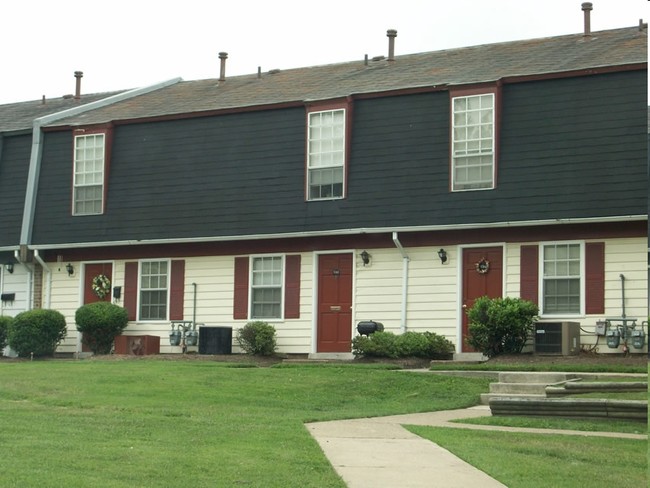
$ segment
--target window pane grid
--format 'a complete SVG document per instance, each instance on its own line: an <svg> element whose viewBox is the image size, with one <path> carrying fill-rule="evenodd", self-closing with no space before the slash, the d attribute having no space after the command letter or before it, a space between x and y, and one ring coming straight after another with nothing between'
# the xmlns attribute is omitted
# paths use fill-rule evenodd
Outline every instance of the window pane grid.
<svg viewBox="0 0 650 488"><path fill-rule="evenodd" d="M580 313L581 305L581 277L580 244L555 244L544 246L542 269L543 267L544 307L543 312L549 314L574 313Z"/></svg>
<svg viewBox="0 0 650 488"><path fill-rule="evenodd" d="M95 134L94 135L80 136L75 136L75 145L74 176L73 207L75 215L99 214L102 210L103 194L104 162L104 134Z"/></svg>
<svg viewBox="0 0 650 488"><path fill-rule="evenodd" d="M490 94L453 98L453 139L452 144L453 186L454 190L483 189L493 187L494 149L494 94Z"/></svg>
<svg viewBox="0 0 650 488"><path fill-rule="evenodd" d="M167 261L153 261L151 262L142 262L140 274L140 320L167 320L168 274L168 265Z"/></svg>
<svg viewBox="0 0 650 488"><path fill-rule="evenodd" d="M281 318L282 291L283 275L283 262L282 257L276 256L264 257L253 258L252 266L251 293L251 318Z"/></svg>
<svg viewBox="0 0 650 488"><path fill-rule="evenodd" d="M345 157L345 110L340 109L331 111L319 112L309 114L308 143L308 196L309 200L339 198L343 197L343 184Z"/></svg>

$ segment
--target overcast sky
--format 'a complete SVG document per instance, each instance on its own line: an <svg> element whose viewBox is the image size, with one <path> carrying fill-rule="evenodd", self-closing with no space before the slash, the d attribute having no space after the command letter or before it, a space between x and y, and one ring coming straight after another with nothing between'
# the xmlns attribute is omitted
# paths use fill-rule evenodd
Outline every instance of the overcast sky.
<svg viewBox="0 0 650 488"><path fill-rule="evenodd" d="M73 93L75 88L74 71L83 71L82 93L94 93L139 87L178 77L189 80L219 77L219 51L228 52L226 76L256 73L259 65L263 71L336 63L387 54L387 29L398 30L395 48L396 55L506 41L577 33L583 30L582 0L282 0L186 0L171 2L142 0L80 1L54 0L3 1L0 8L0 104L57 97ZM591 26L593 31L638 25L640 18L647 22L650 15L648 0L592 0Z"/></svg>

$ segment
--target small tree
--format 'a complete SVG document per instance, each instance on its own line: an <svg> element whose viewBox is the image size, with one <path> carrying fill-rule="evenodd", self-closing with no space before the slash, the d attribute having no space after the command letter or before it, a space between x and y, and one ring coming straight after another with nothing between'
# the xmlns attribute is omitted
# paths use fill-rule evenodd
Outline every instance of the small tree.
<svg viewBox="0 0 650 488"><path fill-rule="evenodd" d="M9 346L21 357L26 357L33 353L35 357L53 355L58 345L65 337L67 331L65 317L57 310L35 309L18 314L9 325L7 340Z"/></svg>
<svg viewBox="0 0 650 488"><path fill-rule="evenodd" d="M489 357L495 356L499 354L520 353L528 340L534 328L534 323L538 318L538 306L532 302L518 298L490 298L485 296L477 299L474 304L467 312L469 323L469 336L466 340L468 344Z"/></svg>
<svg viewBox="0 0 650 488"><path fill-rule="evenodd" d="M2 354L2 350L6 347L7 343L7 338L9 326L13 319L9 316L0 316L0 355Z"/></svg>
<svg viewBox="0 0 650 488"><path fill-rule="evenodd" d="M121 334L128 324L128 314L126 309L109 302L100 301L84 305L78 309L75 314L75 318L77 330L83 333L83 343L87 345L94 354L109 354L112 348L115 336Z"/></svg>
<svg viewBox="0 0 650 488"><path fill-rule="evenodd" d="M256 355L269 356L274 354L276 347L276 332L273 326L265 322L259 321L250 322L236 332L236 339L241 348L248 354Z"/></svg>

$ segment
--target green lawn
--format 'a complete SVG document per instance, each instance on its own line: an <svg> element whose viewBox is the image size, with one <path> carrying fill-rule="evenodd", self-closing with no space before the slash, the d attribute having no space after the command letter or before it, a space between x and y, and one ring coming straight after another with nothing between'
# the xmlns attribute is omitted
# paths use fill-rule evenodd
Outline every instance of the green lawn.
<svg viewBox="0 0 650 488"><path fill-rule="evenodd" d="M50 361L18 362L0 361L0 485L4 487L238 487L345 487L303 424L308 421L374 416L465 407L478 403L479 394L488 390L488 380L405 373L374 367L298 367L244 368L206 361L165 361L152 359L120 361Z"/></svg>
<svg viewBox="0 0 650 488"><path fill-rule="evenodd" d="M616 439L559 435L518 433L410 426L409 430L440 445L464 460L484 471L510 488L639 488L647 486L647 440Z"/></svg>

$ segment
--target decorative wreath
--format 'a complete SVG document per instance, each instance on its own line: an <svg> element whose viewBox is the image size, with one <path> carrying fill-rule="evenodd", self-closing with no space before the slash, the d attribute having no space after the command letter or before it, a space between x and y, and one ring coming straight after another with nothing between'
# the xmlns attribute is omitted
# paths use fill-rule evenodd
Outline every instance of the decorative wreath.
<svg viewBox="0 0 650 488"><path fill-rule="evenodd" d="M92 290L95 295L102 299L110 293L111 285L111 281L107 276L103 274L99 274L93 278L92 283Z"/></svg>
<svg viewBox="0 0 650 488"><path fill-rule="evenodd" d="M486 274L489 270L490 266L490 262L487 259L483 258L480 261L475 264L475 268L478 273L481 274Z"/></svg>

